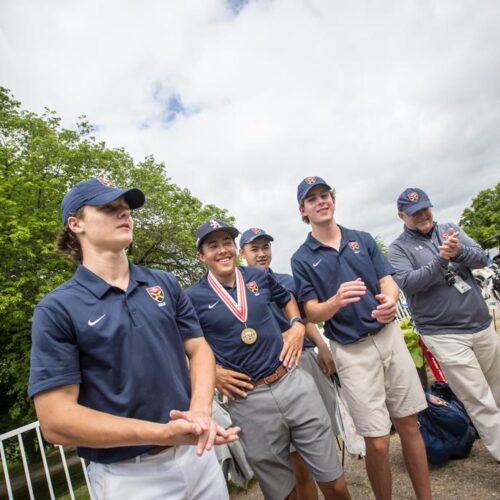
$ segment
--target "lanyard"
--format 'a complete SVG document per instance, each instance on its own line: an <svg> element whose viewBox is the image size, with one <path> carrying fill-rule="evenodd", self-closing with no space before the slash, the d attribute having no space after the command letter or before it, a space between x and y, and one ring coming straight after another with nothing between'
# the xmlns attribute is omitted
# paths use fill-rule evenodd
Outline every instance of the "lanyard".
<svg viewBox="0 0 500 500"><path fill-rule="evenodd" d="M229 293L224 288L210 271L208 274L208 281L213 290L235 317L242 323L246 324L248 314L247 301L244 284L244 280L241 272L236 266L235 270L236 274L236 282L237 300L235 301Z"/></svg>

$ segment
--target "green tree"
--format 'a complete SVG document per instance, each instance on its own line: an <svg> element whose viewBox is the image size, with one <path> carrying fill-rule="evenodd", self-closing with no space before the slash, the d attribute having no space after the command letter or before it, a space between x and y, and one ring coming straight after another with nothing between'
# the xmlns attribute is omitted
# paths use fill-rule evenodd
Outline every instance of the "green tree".
<svg viewBox="0 0 500 500"><path fill-rule="evenodd" d="M76 264L56 252L54 245L55 236L61 227L60 202L63 194L78 181L96 176L108 178L120 186L138 186L145 192L147 199L145 207L134 214L136 226L135 240L129 251L131 260L137 263L172 271L185 286L201 276L203 269L195 258L195 228L208 218L215 217L233 222L227 212L212 205L204 205L187 190L179 188L165 174L165 165L149 157L136 164L124 149L109 149L104 142L97 141L92 135L92 127L82 116L75 131L62 128L59 119L54 112L47 110L41 115L23 110L8 90L0 87L0 288L2 292L0 296L0 433L34 420L35 416L26 392L28 375L32 311L41 297L67 279L75 269Z"/></svg>
<svg viewBox="0 0 500 500"><path fill-rule="evenodd" d="M500 183L497 183L495 187L480 191L472 201L470 208L465 208L460 219L459 224L472 238L485 248L491 248L499 245L500 241Z"/></svg>
<svg viewBox="0 0 500 500"><path fill-rule="evenodd" d="M388 250L387 246L382 238L378 235L377 234L374 238L377 245L379 249L386 258L388 255Z"/></svg>

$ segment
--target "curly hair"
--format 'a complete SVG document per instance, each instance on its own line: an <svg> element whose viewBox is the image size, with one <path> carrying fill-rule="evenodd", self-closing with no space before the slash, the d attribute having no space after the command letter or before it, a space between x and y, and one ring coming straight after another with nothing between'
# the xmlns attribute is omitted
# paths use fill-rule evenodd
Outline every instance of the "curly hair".
<svg viewBox="0 0 500 500"><path fill-rule="evenodd" d="M83 257L81 245L76 235L71 230L66 223L63 229L57 234L55 243L58 251L77 261L82 262ZM75 212L69 215L79 218L83 218L84 207L81 207Z"/></svg>

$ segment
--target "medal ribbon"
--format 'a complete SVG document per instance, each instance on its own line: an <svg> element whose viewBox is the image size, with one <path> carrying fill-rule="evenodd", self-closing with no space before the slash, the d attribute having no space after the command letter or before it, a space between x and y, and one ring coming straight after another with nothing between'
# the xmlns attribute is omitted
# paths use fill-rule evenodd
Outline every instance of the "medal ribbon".
<svg viewBox="0 0 500 500"><path fill-rule="evenodd" d="M235 270L236 274L236 282L237 302L232 297L218 281L210 271L208 273L208 281L213 290L238 320L245 324L247 320L248 313L247 304L247 299L244 284L244 280L241 272L236 266Z"/></svg>

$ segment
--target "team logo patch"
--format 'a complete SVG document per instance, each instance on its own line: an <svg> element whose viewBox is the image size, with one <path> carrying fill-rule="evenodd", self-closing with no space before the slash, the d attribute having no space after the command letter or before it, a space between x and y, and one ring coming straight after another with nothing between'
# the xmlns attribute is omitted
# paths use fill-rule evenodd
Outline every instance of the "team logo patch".
<svg viewBox="0 0 500 500"><path fill-rule="evenodd" d="M259 291L257 283L255 281L251 281L246 284L246 286L248 290L256 295L260 294L259 293Z"/></svg>
<svg viewBox="0 0 500 500"><path fill-rule="evenodd" d="M215 220L210 220L209 223L212 228L215 229L221 228L221 225Z"/></svg>
<svg viewBox="0 0 500 500"><path fill-rule="evenodd" d="M110 181L102 177L97 178L97 180L105 186L111 188L115 187L113 183Z"/></svg>
<svg viewBox="0 0 500 500"><path fill-rule="evenodd" d="M349 247L353 250L354 253L359 253L360 249L359 244L357 241L349 241L348 243Z"/></svg>
<svg viewBox="0 0 500 500"><path fill-rule="evenodd" d="M308 177L307 176L304 180L305 183L310 184L314 184L316 181L316 177L312 176Z"/></svg>
<svg viewBox="0 0 500 500"><path fill-rule="evenodd" d="M149 287L146 290L150 297L161 304L164 300L164 293L162 289L158 284L157 286Z"/></svg>
<svg viewBox="0 0 500 500"><path fill-rule="evenodd" d="M429 394L429 398L432 403L438 405L447 407L448 405L447 401L432 394Z"/></svg>
<svg viewBox="0 0 500 500"><path fill-rule="evenodd" d="M251 230L254 234L258 234L262 233L263 230L259 228L255 227L253 228L251 228Z"/></svg>
<svg viewBox="0 0 500 500"><path fill-rule="evenodd" d="M417 202L419 198L419 196L417 192L413 191L407 194L407 196L408 200L412 202Z"/></svg>

